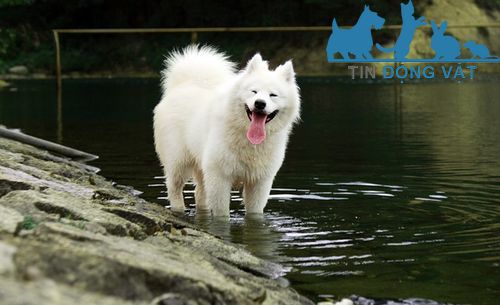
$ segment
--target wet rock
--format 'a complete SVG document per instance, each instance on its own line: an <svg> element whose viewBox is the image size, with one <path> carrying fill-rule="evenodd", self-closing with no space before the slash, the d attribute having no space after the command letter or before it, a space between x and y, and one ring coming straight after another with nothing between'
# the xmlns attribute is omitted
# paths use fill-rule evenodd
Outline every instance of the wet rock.
<svg viewBox="0 0 500 305"><path fill-rule="evenodd" d="M10 140L0 138L0 177L2 194L0 198L0 238L6 238L0 244L0 304L223 304L314 304L288 287L286 280L276 279L284 274L282 267L255 257L242 248L226 242L196 228L175 216L165 208L136 197L137 192L127 187L120 187L96 174L95 169Z"/></svg>
<svg viewBox="0 0 500 305"><path fill-rule="evenodd" d="M340 301L335 303L335 305L353 305L353 301L347 298L345 298Z"/></svg>
<svg viewBox="0 0 500 305"><path fill-rule="evenodd" d="M440 303L433 300L424 299L418 298L413 298L394 300L385 300L377 299L377 300L359 296L353 295L348 299L344 299L341 301L347 300L351 301L351 304L360 305L453 305L446 303ZM343 305L345 304L340 304Z"/></svg>

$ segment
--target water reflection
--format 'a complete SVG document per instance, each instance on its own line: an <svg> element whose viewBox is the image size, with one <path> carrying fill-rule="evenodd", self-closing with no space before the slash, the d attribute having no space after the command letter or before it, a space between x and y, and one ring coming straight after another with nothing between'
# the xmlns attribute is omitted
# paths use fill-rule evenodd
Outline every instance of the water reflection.
<svg viewBox="0 0 500 305"><path fill-rule="evenodd" d="M196 213L190 218L196 225L221 238L242 244L249 251L260 257L274 261L279 261L278 256L279 241L282 239L282 235L274 229L274 224L269 216L254 214L244 215L243 211L233 211L229 222L226 217L213 217L208 213Z"/></svg>
<svg viewBox="0 0 500 305"><path fill-rule="evenodd" d="M301 125L294 131L283 167L276 178L264 218L246 219L239 192L232 193L231 222L191 214L188 219L225 239L240 243L256 254L291 267L288 275L293 287L313 298L323 295L348 296L354 294L373 299L407 299L415 296L457 304L495 305L500 295L500 156L500 111L498 78L484 81L459 84L442 82L405 84L399 87L391 83L354 83L338 79L301 79L301 93L304 99ZM162 179L153 179L161 173L152 142L151 112L161 93L156 80L118 80L64 81L62 114L64 131L63 143L102 156L94 165L100 167L104 176L144 191L144 197L164 205L168 204ZM57 139L58 114L54 105L56 94L53 82L17 82L18 92L0 91L0 123L53 141ZM192 188L186 187L186 200L194 212Z"/></svg>
<svg viewBox="0 0 500 305"><path fill-rule="evenodd" d="M225 217L212 217L211 213L207 212L203 212L197 211L199 212L193 212L194 216L191 217L194 219L194 223L203 229L217 236L227 240L231 240L231 223L229 223Z"/></svg>
<svg viewBox="0 0 500 305"><path fill-rule="evenodd" d="M453 279L458 262L465 260L488 263L467 268L468 276L478 276L492 268L499 269L500 237L500 227L494 220L500 216L499 207L472 205L456 199L456 193L449 190L391 183L378 183L370 181L334 181L321 178L314 178L304 185L310 188L297 188L277 187L272 189L268 212L261 216L249 215L245 216L240 192L232 193L231 218L230 222L206 216L192 215L194 222L209 231L225 239L240 243L257 255L280 263L289 268L289 277L301 291L328 291L335 290L363 292L364 297L351 297L362 305L373 299L367 298L375 289L360 289L358 285L369 285L384 290L396 281L401 284L401 297L415 295L415 286L430 282L435 286L444 278L449 280ZM433 301L421 299L405 299L400 302L412 304L440 304ZM191 186L184 191L192 210L195 210ZM375 294L378 304L397 302L384 300L388 295ZM349 279L353 286L340 287L337 279ZM496 277L484 288L496 286ZM438 294L429 293L425 296L440 299ZM326 283L318 284L318 278L324 279ZM456 290L441 285L440 289ZM463 294L461 299L472 299ZM442 269L449 270L438 276ZM154 184L163 189L162 183Z"/></svg>

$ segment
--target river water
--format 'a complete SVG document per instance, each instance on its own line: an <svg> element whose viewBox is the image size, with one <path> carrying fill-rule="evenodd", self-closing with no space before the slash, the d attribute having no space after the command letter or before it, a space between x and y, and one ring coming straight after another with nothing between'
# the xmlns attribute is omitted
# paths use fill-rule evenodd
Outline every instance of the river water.
<svg viewBox="0 0 500 305"><path fill-rule="evenodd" d="M471 82L428 82L407 84L352 82L342 78L300 78L303 103L302 121L292 135L285 163L276 178L269 203L263 218L244 218L240 194L234 192L230 223L220 223L189 213L187 219L224 238L241 244L257 255L283 264L288 270L286 277L294 288L315 300L356 295L378 299L419 298L432 299L442 303L490 305L499 304L500 286L500 79L494 78ZM142 197L168 206L159 165L152 144L152 110L160 96L158 79L94 80L65 80L62 93L62 107L58 114L57 97L53 81L16 81L11 88L0 90L0 124L99 155L100 159L91 164L101 168L103 175L121 184L131 185L144 192ZM193 205L192 188L186 187L187 202Z"/></svg>

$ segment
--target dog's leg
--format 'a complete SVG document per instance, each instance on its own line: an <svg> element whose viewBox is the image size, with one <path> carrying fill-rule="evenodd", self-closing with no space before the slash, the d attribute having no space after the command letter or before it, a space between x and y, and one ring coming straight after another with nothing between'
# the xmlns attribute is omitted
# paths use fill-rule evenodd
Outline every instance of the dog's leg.
<svg viewBox="0 0 500 305"><path fill-rule="evenodd" d="M176 166L169 166L165 167L165 174L168 196L168 201L169 199L172 211L177 212L184 212L185 208L184 201L184 197L182 193L184 189L184 184L186 183L185 170L182 163L177 162L173 159L166 164L171 164Z"/></svg>
<svg viewBox="0 0 500 305"><path fill-rule="evenodd" d="M213 216L229 216L230 193L232 184L231 180L219 174L205 171L204 181L204 185L206 190L206 199L207 205L211 208Z"/></svg>
<svg viewBox="0 0 500 305"><path fill-rule="evenodd" d="M202 170L198 168L194 168L194 178L196 186L195 187L195 194L196 210L199 211L207 211L210 209L207 203L206 196L203 174Z"/></svg>
<svg viewBox="0 0 500 305"><path fill-rule="evenodd" d="M245 209L247 214L256 213L263 213L264 207L266 206L273 182L273 178L266 178L256 182L249 182L245 183L243 195L244 199Z"/></svg>
<svg viewBox="0 0 500 305"><path fill-rule="evenodd" d="M185 208L184 200L183 195L183 190L185 182L184 177L179 173L173 173L173 172L166 175L166 182L168 194L168 198L171 204L172 211L179 212L184 212Z"/></svg>
<svg viewBox="0 0 500 305"><path fill-rule="evenodd" d="M335 60L335 56L334 56L336 52L336 51L327 47L326 51L327 55L327 59L330 63L331 62Z"/></svg>

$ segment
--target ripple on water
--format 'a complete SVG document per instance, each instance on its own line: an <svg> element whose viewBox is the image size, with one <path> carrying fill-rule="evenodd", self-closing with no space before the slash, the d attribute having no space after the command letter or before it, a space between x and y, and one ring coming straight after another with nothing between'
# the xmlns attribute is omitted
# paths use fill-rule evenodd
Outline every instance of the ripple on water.
<svg viewBox="0 0 500 305"><path fill-rule="evenodd" d="M407 275L411 279L433 273L432 266L455 257L467 257L474 254L474 260L497 263L500 259L500 238L490 232L500 230L500 225L482 223L480 227L472 226L468 229L458 229L457 220L470 219L476 223L491 213L500 214L498 208L492 211L483 206L470 206L451 200L454 196L442 190L420 190L406 186L358 181L354 182L326 182L316 179L310 189L274 187L269 197L269 206L263 219L251 222L244 216L241 192L233 191L230 198L233 202L230 223L225 225L209 224L206 228L219 236L240 243L259 256L279 262L289 268L289 277L308 281L308 277L315 277L310 281L317 283L318 277L326 280L349 277L358 278L381 273L377 270L385 270L380 276L390 281L405 275L403 270L421 270L413 275ZM186 201L194 210L193 185L189 184L185 191ZM160 183L154 183L151 187L165 187ZM439 304L430 301L421 304ZM416 298L412 304L419 304Z"/></svg>

